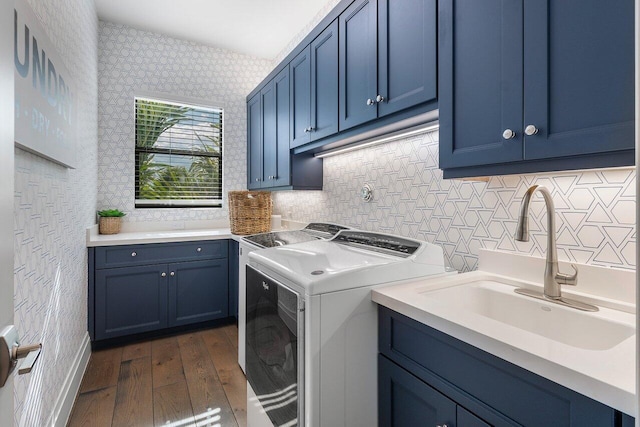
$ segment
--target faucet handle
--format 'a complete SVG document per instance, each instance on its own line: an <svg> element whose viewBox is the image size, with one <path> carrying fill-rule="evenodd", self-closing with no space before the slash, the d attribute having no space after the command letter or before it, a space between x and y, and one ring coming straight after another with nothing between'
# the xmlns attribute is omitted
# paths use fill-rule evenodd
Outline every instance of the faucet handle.
<svg viewBox="0 0 640 427"><path fill-rule="evenodd" d="M558 272L555 278L558 284L563 285L565 285L576 286L578 281L578 268L574 265L576 264L570 264L574 271L574 274L572 275L567 274Z"/></svg>

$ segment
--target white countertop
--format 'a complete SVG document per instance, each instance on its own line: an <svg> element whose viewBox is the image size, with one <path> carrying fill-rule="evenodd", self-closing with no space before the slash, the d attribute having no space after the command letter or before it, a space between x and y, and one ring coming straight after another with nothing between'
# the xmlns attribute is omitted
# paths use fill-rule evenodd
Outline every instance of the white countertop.
<svg viewBox="0 0 640 427"><path fill-rule="evenodd" d="M175 224L159 223L123 224L123 231L117 234L109 235L99 235L97 225L87 228L87 247L109 246L139 244L195 241L229 239L240 241L245 236L232 234L227 224L223 222L212 222L207 224L199 223L193 223L197 228L167 229L167 225ZM303 228L305 224L297 222L283 220L282 227L275 231Z"/></svg>
<svg viewBox="0 0 640 427"><path fill-rule="evenodd" d="M543 268L539 269L541 259L535 261L532 268L523 267L526 257L519 255L483 250L481 254L480 270L448 277L425 280L379 288L372 291L372 299L377 303L512 363L632 416L636 416L635 393L635 334L612 348L601 350L591 350L575 347L474 313L457 311L430 298L416 298L419 293L435 289L448 287L479 280L502 278L508 281L508 276L500 275L516 265L525 277L533 272L542 279ZM601 309L596 315L610 318L635 328L635 319L631 288L635 289L635 274L631 271L603 269L609 276L609 280L596 286L593 282L603 272L593 272L600 267L588 266L578 266L583 276L584 287L580 282L577 288L582 291L566 292L567 287L563 287L563 294L598 304ZM605 295L585 294L585 289L595 293L600 287ZM561 262L561 271L570 271ZM483 271L483 267L488 269L501 271Z"/></svg>

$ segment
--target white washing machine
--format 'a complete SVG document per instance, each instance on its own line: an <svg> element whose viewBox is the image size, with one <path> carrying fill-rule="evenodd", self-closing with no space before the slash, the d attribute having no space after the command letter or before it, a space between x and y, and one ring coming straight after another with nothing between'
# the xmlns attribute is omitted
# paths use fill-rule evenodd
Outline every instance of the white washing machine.
<svg viewBox="0 0 640 427"><path fill-rule="evenodd" d="M250 427L292 426L301 425L312 427L371 427L377 425L377 306L369 299L372 287L428 276L456 273L445 268L442 248L432 244L390 235L358 231L341 231L332 240L307 242L253 252L249 256L246 277L246 370L248 383L247 422Z"/></svg>
<svg viewBox="0 0 640 427"><path fill-rule="evenodd" d="M246 267L248 260L248 256L250 252L261 249L292 244L321 239L330 239L341 230L347 230L349 227L327 223L311 223L299 230L290 230L262 233L243 237L239 244L239 277L238 314L238 364L245 373L245 304L246 296L245 292L246 272Z"/></svg>

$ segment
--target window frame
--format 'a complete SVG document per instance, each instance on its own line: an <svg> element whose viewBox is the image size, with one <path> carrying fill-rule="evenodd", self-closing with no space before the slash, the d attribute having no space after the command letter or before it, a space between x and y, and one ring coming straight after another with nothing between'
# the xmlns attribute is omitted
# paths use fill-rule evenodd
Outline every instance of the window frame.
<svg viewBox="0 0 640 427"><path fill-rule="evenodd" d="M172 208L176 209L193 208L199 208L216 209L225 208L225 189L224 164L226 135L225 115L226 109L222 103L194 98L147 92L136 92L133 96L132 108L134 141L133 147L134 167L134 209L141 209L158 208L163 209ZM222 118L221 123L221 149L219 155L205 155L201 157L212 157L219 158L219 174L221 182L220 189L220 199L208 199L211 203L205 203L201 200L189 199L162 199L154 200L138 199L140 187L138 155L142 152L164 154L193 155L193 152L167 149L140 149L137 145L136 125L137 119L136 103L138 99L200 109L213 110L219 110Z"/></svg>

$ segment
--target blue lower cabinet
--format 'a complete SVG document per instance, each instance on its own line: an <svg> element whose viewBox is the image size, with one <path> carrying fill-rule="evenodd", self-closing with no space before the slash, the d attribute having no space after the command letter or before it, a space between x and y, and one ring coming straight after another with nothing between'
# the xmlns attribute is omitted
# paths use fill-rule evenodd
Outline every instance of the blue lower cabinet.
<svg viewBox="0 0 640 427"><path fill-rule="evenodd" d="M442 425L464 427L504 426L615 427L633 424L633 419L614 409L436 330L381 306L379 312L379 406L381 426ZM420 416L429 421L425 423L413 422ZM446 410L454 405L454 417ZM442 418L433 418L442 412Z"/></svg>
<svg viewBox="0 0 640 427"><path fill-rule="evenodd" d="M456 404L434 389L385 357L380 354L378 360L379 378L379 423L381 427L437 426L445 425L454 427L456 418Z"/></svg>
<svg viewBox="0 0 640 427"><path fill-rule="evenodd" d="M167 327L167 286L166 265L151 265L100 270L96 271L95 284L95 339L99 340L152 331Z"/></svg>
<svg viewBox="0 0 640 427"><path fill-rule="evenodd" d="M168 322L170 327L184 325L228 317L228 263L227 259L190 262L172 264L168 265L169 275L169 317Z"/></svg>
<svg viewBox="0 0 640 427"><path fill-rule="evenodd" d="M89 250L88 326L91 340L98 341L127 336L224 318L230 315L230 304L229 259L228 255L229 241L220 240L211 242L193 242L139 245L129 245L95 248ZM120 253L128 255L124 258L128 264L140 263L123 267L111 267L121 264ZM168 262L171 253L175 254L175 260L184 262ZM117 255L114 259L109 254Z"/></svg>

